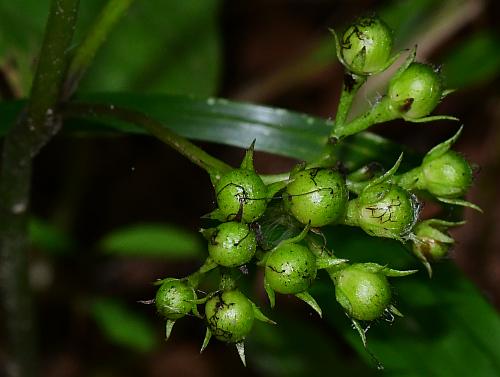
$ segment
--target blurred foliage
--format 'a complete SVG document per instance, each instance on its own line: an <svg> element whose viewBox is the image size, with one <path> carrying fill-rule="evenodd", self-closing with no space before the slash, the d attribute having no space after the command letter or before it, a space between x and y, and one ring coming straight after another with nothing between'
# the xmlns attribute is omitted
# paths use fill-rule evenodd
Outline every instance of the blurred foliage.
<svg viewBox="0 0 500 377"><path fill-rule="evenodd" d="M105 46L98 54L90 70L82 83L82 90L94 90L156 92L176 94L187 94L210 95L216 93L220 71L220 46L218 29L218 0L211 0L157 1L138 1L134 3L126 16L111 34ZM17 2L0 2L0 65L12 59L19 68L20 83L23 93L27 94L33 71L33 62L40 47L45 22L48 11L49 0L24 0L21 4ZM75 49L104 3L99 0L86 0L81 6L75 40Z"/></svg>
<svg viewBox="0 0 500 377"><path fill-rule="evenodd" d="M482 30L470 36L463 41L447 56L443 62L443 68L444 74L448 87L455 88L461 88L471 86L475 86L500 75L500 37L492 31L486 30Z"/></svg>
<svg viewBox="0 0 500 377"><path fill-rule="evenodd" d="M137 309L129 309L121 302L117 300L105 298L96 298L92 300L90 307L90 313L93 318L105 337L111 342L117 345L130 348L137 351L144 352L150 351L157 345L158 335L151 323L150 318L138 314Z"/></svg>
<svg viewBox="0 0 500 377"><path fill-rule="evenodd" d="M63 231L54 225L43 219L32 217L29 223L29 235L31 244L36 248L54 255L62 255L70 253L76 248L77 244L72 238Z"/></svg>
<svg viewBox="0 0 500 377"><path fill-rule="evenodd" d="M122 256L162 257L170 260L174 260L196 258L201 258L204 254L201 239L196 233L187 231L177 226L170 224L138 224L115 230L100 240L98 244L99 248L107 253Z"/></svg>

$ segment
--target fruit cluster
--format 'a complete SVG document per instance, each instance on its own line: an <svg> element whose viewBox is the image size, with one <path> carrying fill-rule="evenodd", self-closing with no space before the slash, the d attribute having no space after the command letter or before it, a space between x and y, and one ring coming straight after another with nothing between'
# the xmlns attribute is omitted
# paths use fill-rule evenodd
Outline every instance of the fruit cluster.
<svg viewBox="0 0 500 377"><path fill-rule="evenodd" d="M299 164L292 171L271 183L265 184L261 176L255 172L253 161L253 145L247 150L240 167L223 174L211 174L218 208L206 216L216 222L214 227L200 231L207 240L208 258L199 270L183 279L167 278L160 281L155 301L158 312L167 320L167 339L175 321L189 313L204 320L207 327L203 350L212 336L224 342L235 344L244 363L244 340L251 331L254 320L275 324L237 287L238 276L247 264L254 263L263 269L263 285L273 308L276 293L295 296L309 305L321 316L321 308L308 291L320 270L325 270L333 282L336 300L352 321L366 346L365 332L362 327L363 321L372 321L384 315L402 315L392 304L391 288L387 277L400 277L412 274L416 270L400 271L373 263L350 263L333 255L324 242L317 242L322 228L336 223L358 227L371 236L395 239L409 246L431 274L431 262L445 258L454 241L447 232L448 228L463 224L437 219L419 220L420 197L432 197L439 202L478 208L462 199L472 183L472 169L463 157L450 149L461 131L426 154L420 166L397 175L403 155L398 159L392 168L385 171L371 164L347 173L339 161L334 161L332 151L348 136L364 130L374 124L398 118L415 123L455 117L428 116L446 94L439 73L429 65L415 62L415 49L411 50L407 59L390 81L386 95L364 114L347 123L347 115L356 92L369 76L381 72L394 63L399 54L391 56L392 36L388 27L377 17L361 18L347 28L340 40L334 32L338 57L346 69L346 76L335 123L321 159ZM214 268L220 271L220 284L217 290L199 297L197 289L203 277ZM263 220L270 219L290 226L291 232L273 239ZM204 305L204 311L200 314L198 305Z"/></svg>

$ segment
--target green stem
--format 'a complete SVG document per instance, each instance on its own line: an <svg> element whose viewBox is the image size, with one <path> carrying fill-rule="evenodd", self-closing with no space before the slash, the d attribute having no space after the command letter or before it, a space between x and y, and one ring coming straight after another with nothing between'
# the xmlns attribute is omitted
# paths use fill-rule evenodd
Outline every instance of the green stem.
<svg viewBox="0 0 500 377"><path fill-rule="evenodd" d="M197 288L200 282L204 275L218 266L212 259L213 258L208 257L203 264L198 270L191 274L187 277L187 281L190 283L188 284L194 288Z"/></svg>
<svg viewBox="0 0 500 377"><path fill-rule="evenodd" d="M348 123L334 128L331 136L339 139L351 135L361 132L373 125L395 119L399 116L391 109L387 97L385 97L367 112Z"/></svg>
<svg viewBox="0 0 500 377"><path fill-rule="evenodd" d="M30 377L38 374L36 350L36 339L33 316L34 311L28 277L28 257L29 243L27 231L28 214L31 179L32 159L60 128L60 119L56 112L56 108L60 95L60 89L67 66L67 52L70 46L74 30L79 0L52 0L39 60L27 107L19 119L5 137L3 146L0 179L0 282L6 337L5 344L8 355L7 375L11 377L17 376Z"/></svg>
<svg viewBox="0 0 500 377"><path fill-rule="evenodd" d="M66 80L64 87L64 98L69 98L74 92L78 86L79 82L91 64L98 50L104 43L116 24L125 14L134 0L109 0L95 20L84 40L77 49L70 63Z"/></svg>
<svg viewBox="0 0 500 377"><path fill-rule="evenodd" d="M360 88L366 81L366 77L353 74L346 73L344 76L343 86L337 110L335 121L332 128L331 132L331 136L335 136L335 129L343 126L347 118L348 114L350 110L355 96Z"/></svg>
<svg viewBox="0 0 500 377"><path fill-rule="evenodd" d="M100 118L106 118L134 124L135 125L143 128L151 134L177 151L194 163L206 171L212 176L218 176L232 169L229 165L212 156L186 139L176 134L170 130L162 123L142 113L113 106L105 105L83 104L81 103L77 104L71 103L66 105L65 110L65 115L69 117Z"/></svg>
<svg viewBox="0 0 500 377"><path fill-rule="evenodd" d="M422 167L417 167L413 169L402 174L393 177L394 182L400 186L408 190L417 189L423 189L419 183L423 183L420 178L422 171Z"/></svg>

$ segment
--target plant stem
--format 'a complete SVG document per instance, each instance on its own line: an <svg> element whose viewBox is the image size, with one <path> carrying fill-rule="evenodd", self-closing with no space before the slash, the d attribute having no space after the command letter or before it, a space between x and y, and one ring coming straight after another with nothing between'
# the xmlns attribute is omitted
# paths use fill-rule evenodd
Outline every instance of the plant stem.
<svg viewBox="0 0 500 377"><path fill-rule="evenodd" d="M60 119L54 111L60 96L60 89L67 66L67 54L74 30L79 0L52 0L39 61L27 107L14 126L5 137L2 155L0 179L0 271L2 302L6 332L6 345L8 352L7 376L12 377L31 377L37 375L36 344L33 316L33 306L28 277L28 256L29 243L27 231L28 213L31 179L32 159L60 128Z"/></svg>
<svg viewBox="0 0 500 377"><path fill-rule="evenodd" d="M332 129L331 136L334 136L334 131L335 127L341 127L345 122L352 105L355 96L359 89L366 81L366 77L353 74L345 73L343 82L343 86L337 110L335 121Z"/></svg>
<svg viewBox="0 0 500 377"><path fill-rule="evenodd" d="M63 94L65 99L69 98L75 91L78 86L79 82L91 64L99 48L103 45L111 31L117 23L125 14L134 0L109 0L100 12L90 30L76 51L69 66L66 81L64 85Z"/></svg>
<svg viewBox="0 0 500 377"><path fill-rule="evenodd" d="M73 117L96 118L106 118L134 124L135 125L143 128L151 134L177 151L194 163L206 171L212 176L218 176L232 169L229 165L207 153L203 150L186 139L169 130L164 124L142 113L135 111L107 105L79 104L70 103L66 105L65 112L66 116Z"/></svg>

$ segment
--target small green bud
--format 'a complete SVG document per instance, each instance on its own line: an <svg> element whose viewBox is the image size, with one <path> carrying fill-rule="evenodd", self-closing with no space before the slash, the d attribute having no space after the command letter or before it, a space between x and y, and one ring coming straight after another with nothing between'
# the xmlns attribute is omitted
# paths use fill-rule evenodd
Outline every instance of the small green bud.
<svg viewBox="0 0 500 377"><path fill-rule="evenodd" d="M243 340L251 330L255 317L254 308L250 300L244 294L237 290L229 290L216 295L206 302L205 309L205 313L208 326L212 334L219 340L230 343L237 343Z"/></svg>
<svg viewBox="0 0 500 377"><path fill-rule="evenodd" d="M184 316L195 308L194 300L196 300L195 290L182 280L173 278L165 279L156 293L155 302L157 310L164 318L171 320L175 320Z"/></svg>
<svg viewBox="0 0 500 377"><path fill-rule="evenodd" d="M241 220L248 223L255 221L263 215L267 206L267 190L265 185L259 175L252 170L244 169L235 169L221 177L215 187L219 213L224 220L232 220L237 219L241 215Z"/></svg>
<svg viewBox="0 0 500 377"><path fill-rule="evenodd" d="M345 268L334 275L333 279L335 286L336 299L350 317L357 320L370 321L381 317L390 304L392 295L390 286L386 276L382 273L376 273L365 270L362 264L355 264Z"/></svg>
<svg viewBox="0 0 500 377"><path fill-rule="evenodd" d="M331 169L325 169L315 168L301 171L293 176L293 181L287 186L284 199L285 205L298 221L304 224L309 224L313 227L320 227L334 222L344 216L348 196L348 192L345 181L341 174Z"/></svg>
<svg viewBox="0 0 500 377"><path fill-rule="evenodd" d="M453 151L449 150L447 152L434 158L425 159L422 165L422 171L421 178L418 183L418 188L424 188L432 194L438 197L449 198L455 198L464 196L472 184L472 169L466 160L459 154Z"/></svg>
<svg viewBox="0 0 500 377"><path fill-rule="evenodd" d="M440 260L447 256L448 253L455 241L447 232L448 228L455 226L462 225L466 222L452 222L436 219L430 219L420 222L415 226L413 231L414 235L412 248L415 255L419 258L426 268L430 277L432 274L432 269L429 262L435 262Z"/></svg>
<svg viewBox="0 0 500 377"><path fill-rule="evenodd" d="M285 243L273 250L266 260L265 277L267 284L275 291L284 294L295 294L306 291L314 280L317 272L316 259L313 253L307 247L293 243Z"/></svg>
<svg viewBox="0 0 500 377"><path fill-rule="evenodd" d="M443 85L440 75L429 65L413 62L405 70L394 76L389 85L388 92L389 105L392 111L404 118L411 119L416 119L424 117L430 114L435 108L443 96Z"/></svg>
<svg viewBox="0 0 500 377"><path fill-rule="evenodd" d="M343 61L347 69L355 74L364 75L372 74L384 70L387 66L389 61L393 43L392 33L388 26L380 19L376 17L363 17L358 20L347 28L340 41L341 55Z"/></svg>
<svg viewBox="0 0 500 377"><path fill-rule="evenodd" d="M390 238L401 239L408 235L412 228L418 216L418 204L415 197L406 190L395 184L386 182L368 187L361 193L359 197L349 202L346 220L346 224L351 225L360 226L365 232L373 236Z"/></svg>
<svg viewBox="0 0 500 377"><path fill-rule="evenodd" d="M209 240L208 249L210 255L215 262L220 265L226 267L235 267L240 266L250 261L255 254L257 243L255 234L250 228L248 224L235 222L228 222L221 224L214 229Z"/></svg>

